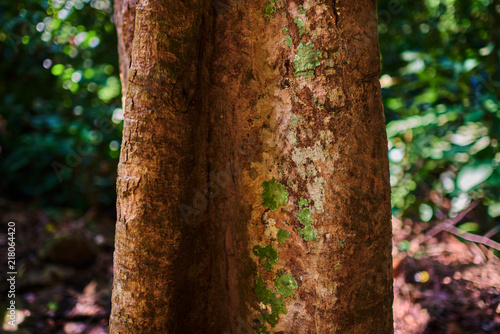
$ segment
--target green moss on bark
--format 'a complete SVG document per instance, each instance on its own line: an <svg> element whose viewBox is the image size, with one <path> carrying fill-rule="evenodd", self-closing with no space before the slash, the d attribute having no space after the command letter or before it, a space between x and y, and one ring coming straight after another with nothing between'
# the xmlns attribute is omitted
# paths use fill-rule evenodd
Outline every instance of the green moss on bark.
<svg viewBox="0 0 500 334"><path fill-rule="evenodd" d="M297 53L294 58L295 69L294 76L314 77L314 70L316 67L321 65L319 59L322 55L322 51L314 49L314 42L309 42L305 45L301 41L297 49Z"/></svg>
<svg viewBox="0 0 500 334"><path fill-rule="evenodd" d="M263 191L261 195L263 201L261 205L268 207L271 211L275 211L281 206L286 205L288 198L288 192L285 187L285 186L280 183L273 177L271 181L264 181L262 185Z"/></svg>
<svg viewBox="0 0 500 334"><path fill-rule="evenodd" d="M263 10L264 14L264 17L269 19L270 18L271 18L273 14L277 13L276 4L277 0L267 0L266 3L266 4Z"/></svg>
<svg viewBox="0 0 500 334"><path fill-rule="evenodd" d="M254 255L258 256L263 262L262 266L266 269L270 271L272 270L272 266L277 263L278 257L278 253L274 248L272 244L269 244L264 247L262 247L258 245L254 246L253 251Z"/></svg>
<svg viewBox="0 0 500 334"><path fill-rule="evenodd" d="M279 314L286 314L285 303L283 297L277 297L277 294L271 290L267 288L266 282L262 278L261 276L258 276L256 281L255 288L255 293L258 299L262 304L270 306L270 311L268 314L267 310L263 310L260 317L261 322L265 325L266 323L272 326L270 327L275 327L279 320ZM262 331L259 333L263 333Z"/></svg>
<svg viewBox="0 0 500 334"><path fill-rule="evenodd" d="M299 207L299 210L297 214L297 217L300 223L304 225L304 228L298 228L298 234L303 237L304 241L317 241L317 231L312 225L314 221L313 220L312 215L309 208L307 199L301 198L298 203Z"/></svg>
<svg viewBox="0 0 500 334"><path fill-rule="evenodd" d="M284 297L293 296L294 294L293 290L298 288L298 285L295 279L291 274L288 273L281 276L274 281L277 293L281 294Z"/></svg>
<svg viewBox="0 0 500 334"><path fill-rule="evenodd" d="M277 234L277 241L280 243L284 243L288 240L290 233L289 231L282 229L280 229Z"/></svg>
<svg viewBox="0 0 500 334"><path fill-rule="evenodd" d="M302 36L303 34L307 34L310 32L305 29L306 26L304 22L301 18L294 18L294 22L295 22L299 30L299 36Z"/></svg>

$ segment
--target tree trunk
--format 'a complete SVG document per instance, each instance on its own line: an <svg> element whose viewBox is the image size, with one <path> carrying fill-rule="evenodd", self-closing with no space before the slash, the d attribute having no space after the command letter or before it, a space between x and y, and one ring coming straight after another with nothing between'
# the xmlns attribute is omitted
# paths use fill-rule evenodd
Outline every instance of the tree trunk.
<svg viewBox="0 0 500 334"><path fill-rule="evenodd" d="M375 1L254 1L234 0L230 2L197 0L180 1L138 0L135 9L135 30L125 36L122 22L127 0L118 0L115 5L122 58L131 57L124 108L125 120L117 186L118 202L111 333L392 333L391 213L386 136L379 81L379 56ZM121 61L122 78L128 77Z"/></svg>

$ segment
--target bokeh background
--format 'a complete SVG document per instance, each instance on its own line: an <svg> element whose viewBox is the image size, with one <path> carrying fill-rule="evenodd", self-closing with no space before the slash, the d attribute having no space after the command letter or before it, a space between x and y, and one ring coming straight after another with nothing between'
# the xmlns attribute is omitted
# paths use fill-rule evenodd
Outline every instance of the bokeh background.
<svg viewBox="0 0 500 334"><path fill-rule="evenodd" d="M394 240L395 324L397 333L500 333L500 170L500 103L500 0L379 0L379 34L382 63L381 83L387 124L391 178ZM16 333L107 333L107 320L110 310L111 274L115 212L115 182L123 118L112 2L108 0L26 0L22 2L0 0L0 216L2 222L16 221L18 280L16 298L19 323ZM0 233L0 254L7 250L5 226ZM1 295L6 296L7 286L2 275ZM0 315L3 320L7 303L0 302ZM4 331L13 328L3 324Z"/></svg>

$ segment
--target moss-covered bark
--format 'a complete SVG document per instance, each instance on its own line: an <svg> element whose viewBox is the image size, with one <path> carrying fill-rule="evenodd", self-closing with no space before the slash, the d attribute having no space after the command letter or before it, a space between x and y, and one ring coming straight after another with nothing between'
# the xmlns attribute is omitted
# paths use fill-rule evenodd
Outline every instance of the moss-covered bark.
<svg viewBox="0 0 500 334"><path fill-rule="evenodd" d="M245 333L249 332L318 333L390 333L392 329L392 298L390 204L386 137L379 82L379 61L375 1L294 1L274 0L221 2L201 1L138 1L125 113L124 139L118 179L118 210L112 324L112 333Z"/></svg>

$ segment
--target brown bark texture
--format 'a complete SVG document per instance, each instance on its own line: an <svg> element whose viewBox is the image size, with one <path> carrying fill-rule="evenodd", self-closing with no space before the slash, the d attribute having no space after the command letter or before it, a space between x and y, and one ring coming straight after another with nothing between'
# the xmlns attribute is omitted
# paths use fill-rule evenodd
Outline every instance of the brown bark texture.
<svg viewBox="0 0 500 334"><path fill-rule="evenodd" d="M189 0L185 1L151 0L116 0L115 8L124 94L124 129L117 184L118 208L114 262L114 281L110 333L392 333L391 208L386 134L379 81L380 67L375 0L296 0Z"/></svg>

